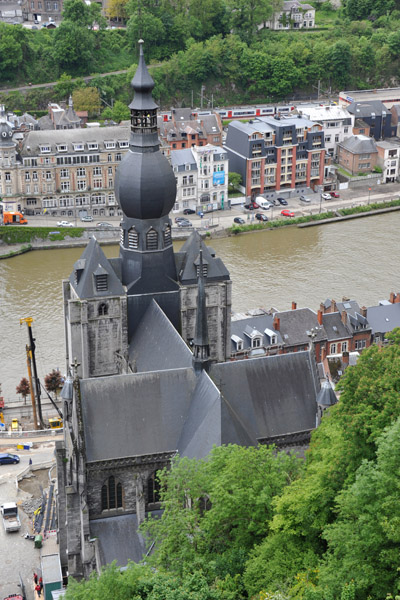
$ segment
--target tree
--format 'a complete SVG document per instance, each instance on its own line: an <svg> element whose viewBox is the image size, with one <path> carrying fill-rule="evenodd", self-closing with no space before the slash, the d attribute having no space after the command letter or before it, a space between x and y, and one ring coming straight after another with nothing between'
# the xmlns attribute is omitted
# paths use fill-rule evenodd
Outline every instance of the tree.
<svg viewBox="0 0 400 600"><path fill-rule="evenodd" d="M60 371L53 369L49 374L45 376L44 380L46 389L49 392L55 392L56 397L63 384L63 379L61 375Z"/></svg>
<svg viewBox="0 0 400 600"><path fill-rule="evenodd" d="M30 388L29 381L24 377L23 377L20 382L18 386L16 388L16 392L22 396L24 400L24 404L26 404L26 398L30 393Z"/></svg>
<svg viewBox="0 0 400 600"><path fill-rule="evenodd" d="M81 111L87 111L90 117L100 114L101 105L100 94L97 88L93 87L83 88L74 90L72 97L75 109Z"/></svg>
<svg viewBox="0 0 400 600"><path fill-rule="evenodd" d="M63 73L60 77L57 83L54 88L55 93L57 98L62 99L67 99L72 93L75 87L75 83L74 83L70 74Z"/></svg>
<svg viewBox="0 0 400 600"><path fill-rule="evenodd" d="M236 192L239 185L241 185L242 181L242 177L239 173L233 172L229 172L228 179L228 192L231 193Z"/></svg>
<svg viewBox="0 0 400 600"><path fill-rule="evenodd" d="M89 70L90 66L93 62L94 33L87 29L87 26L81 26L69 20L64 20L54 32L54 37L53 56L58 62L61 68L83 72ZM77 2L81 2L81 0L76 0Z"/></svg>
<svg viewBox="0 0 400 600"><path fill-rule="evenodd" d="M118 21L127 20L127 14L126 7L128 0L109 0L107 4L106 11L108 18L114 18Z"/></svg>
<svg viewBox="0 0 400 600"><path fill-rule="evenodd" d="M231 445L213 448L207 461L183 458L175 460L170 471L163 471L160 477L164 513L160 519L148 519L142 529L153 539L157 539L157 546L152 560L155 565L177 574L192 573L194 569L202 569L209 579L233 577L243 571L246 558L252 547L269 533L269 522L272 517L273 498L298 474L303 462L293 456L282 453L276 455L274 449L263 446L246 448Z"/></svg>
<svg viewBox="0 0 400 600"><path fill-rule="evenodd" d="M122 120L126 120L130 119L130 111L129 107L125 104L118 100L114 103L114 105L112 109L112 117L114 121L118 123L122 121Z"/></svg>
<svg viewBox="0 0 400 600"><path fill-rule="evenodd" d="M127 25L127 42L132 50L136 50L138 39L143 38L146 42L146 52L149 57L159 57L160 53L159 47L162 46L165 36L165 29L161 19L144 10L139 13L136 13L131 16Z"/></svg>
<svg viewBox="0 0 400 600"><path fill-rule="evenodd" d="M257 30L257 26L268 20L273 13L283 3L278 0L276 1L266 0L227 0L227 8L230 14L230 27L243 39L250 43Z"/></svg>

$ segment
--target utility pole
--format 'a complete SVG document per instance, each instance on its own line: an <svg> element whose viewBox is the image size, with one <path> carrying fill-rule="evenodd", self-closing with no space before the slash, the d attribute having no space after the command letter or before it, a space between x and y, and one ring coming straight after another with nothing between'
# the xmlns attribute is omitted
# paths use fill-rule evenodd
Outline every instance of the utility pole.
<svg viewBox="0 0 400 600"><path fill-rule="evenodd" d="M20 318L20 325L25 322L27 325L30 345L29 346L30 356L32 364L33 370L33 377L35 394L37 402L39 421L40 427L44 427L44 424L42 416L41 404L40 393L41 395L40 386L40 381L37 374L37 371L35 355L35 341L33 337L32 331L32 327L31 327L34 318L29 317L25 318Z"/></svg>

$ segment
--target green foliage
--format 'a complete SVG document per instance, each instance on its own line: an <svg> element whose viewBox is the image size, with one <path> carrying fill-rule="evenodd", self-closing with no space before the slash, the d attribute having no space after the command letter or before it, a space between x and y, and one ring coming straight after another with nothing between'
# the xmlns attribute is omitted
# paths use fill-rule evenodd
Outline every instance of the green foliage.
<svg viewBox="0 0 400 600"><path fill-rule="evenodd" d="M62 240L68 237L81 237L84 229L79 227L64 229L66 230L59 229L57 235L51 235L51 232L55 230L54 228L44 227L28 227L24 225L14 226L9 225L5 226L0 226L0 239L6 244L17 244L29 242L32 242L36 239L46 240L47 239L57 239Z"/></svg>
<svg viewBox="0 0 400 600"><path fill-rule="evenodd" d="M256 448L245 448L236 446L214 447L206 461L185 458L175 460L170 471L164 471L161 476L163 514L160 519L148 519L142 528L149 538L157 540L155 555L150 559L153 564L179 575L201 569L211 580L235 576L243 571L247 554L257 541L261 541L269 530L269 521L272 516L272 500L292 479L297 477L302 463L297 458L283 454L276 455L273 449L263 446Z"/></svg>
<svg viewBox="0 0 400 600"><path fill-rule="evenodd" d="M93 87L88 87L86 88L77 89L73 92L72 97L73 101L75 110L82 111L88 111L89 117L95 116L99 114L101 105L100 96L98 89Z"/></svg>
<svg viewBox="0 0 400 600"><path fill-rule="evenodd" d="M93 61L94 40L93 33L85 27L68 20L63 20L54 33L54 37L53 56L62 69L72 69L76 72L82 73L91 68ZM81 0L71 0L82 4Z"/></svg>
<svg viewBox="0 0 400 600"><path fill-rule="evenodd" d="M239 174L232 171L230 171L228 177L228 192L232 192L236 191L239 186L241 185L242 181L242 176Z"/></svg>
<svg viewBox="0 0 400 600"><path fill-rule="evenodd" d="M343 216L360 213L383 209L387 208L400 206L400 197L398 199L386 202L380 203L372 203L351 208L341 208L338 212Z"/></svg>

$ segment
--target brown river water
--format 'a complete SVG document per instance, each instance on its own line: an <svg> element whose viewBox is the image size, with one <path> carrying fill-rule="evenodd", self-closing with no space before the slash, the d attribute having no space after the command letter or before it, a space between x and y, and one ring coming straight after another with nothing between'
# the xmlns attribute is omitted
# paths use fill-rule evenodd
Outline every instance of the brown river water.
<svg viewBox="0 0 400 600"><path fill-rule="evenodd" d="M371 306L388 297L391 291L400 291L400 270L398 254L398 229L400 225L400 211L340 223L308 228L288 228L207 241L226 264L233 281L233 310L242 312L255 307L288 309L295 300L298 307L309 307L316 310L327 297L339 300L344 296L357 300L360 305ZM0 262L0 381L5 399L16 400L15 389L21 378L27 376L25 347L28 342L27 326L19 324L20 318L33 317L33 332L36 342L38 373L41 379L55 367L65 373L64 337L61 281L69 276L74 262L81 254L82 248L35 251ZM104 248L107 256L118 256L118 246Z"/></svg>

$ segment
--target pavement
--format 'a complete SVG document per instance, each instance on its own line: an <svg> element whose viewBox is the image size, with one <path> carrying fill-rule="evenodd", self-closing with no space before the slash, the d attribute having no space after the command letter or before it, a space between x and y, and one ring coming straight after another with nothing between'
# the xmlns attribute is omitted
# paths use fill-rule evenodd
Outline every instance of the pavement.
<svg viewBox="0 0 400 600"><path fill-rule="evenodd" d="M31 533L31 520L20 508L19 512L22 525L20 532L6 533L0 522L0 563L1 567L0 588L0 599L20 591L18 584L20 575L24 583L27 600L34 600L33 573L40 570L40 551L34 547L33 541L24 538L26 533ZM16 486L16 479L19 473L25 470L29 465L30 457L36 466L42 463L47 463L54 459L54 451L55 443L54 436L44 436L40 438L30 438L35 446L30 450L17 450L15 445L22 440L1 438L1 451L8 451L20 455L20 463L15 465L0 465L0 505L6 502L15 502L19 505L33 496L29 493ZM23 440L28 441L29 437Z"/></svg>

